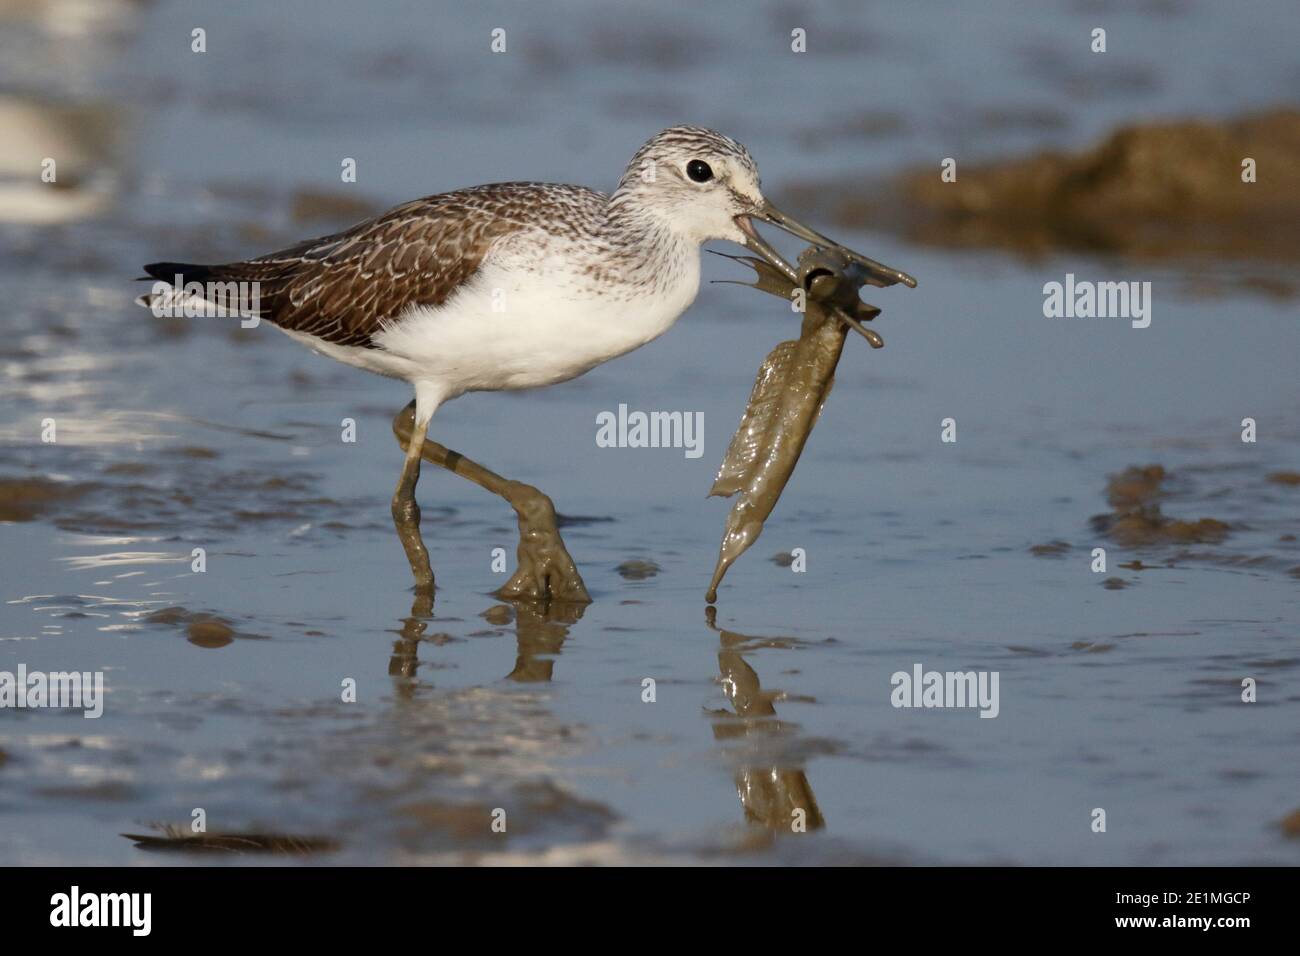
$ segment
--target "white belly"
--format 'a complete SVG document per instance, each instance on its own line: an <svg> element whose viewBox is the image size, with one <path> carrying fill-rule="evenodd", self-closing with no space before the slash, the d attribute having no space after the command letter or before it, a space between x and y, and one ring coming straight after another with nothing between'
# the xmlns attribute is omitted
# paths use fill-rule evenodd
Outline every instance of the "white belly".
<svg viewBox="0 0 1300 956"><path fill-rule="evenodd" d="M693 301L700 285L698 252L685 259L672 284L637 294L627 289L602 294L584 277L564 272L516 272L486 262L467 285L440 307L413 308L389 329L374 336L374 343L388 353L382 361L401 363L400 378L437 383L450 397L469 391L531 388L568 380L652 340L668 330Z"/></svg>

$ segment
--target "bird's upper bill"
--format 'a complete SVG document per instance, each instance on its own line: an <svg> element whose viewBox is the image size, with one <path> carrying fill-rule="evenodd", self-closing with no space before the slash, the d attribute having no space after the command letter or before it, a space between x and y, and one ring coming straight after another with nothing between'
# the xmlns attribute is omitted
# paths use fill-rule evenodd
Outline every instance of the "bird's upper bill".
<svg viewBox="0 0 1300 956"><path fill-rule="evenodd" d="M761 237L752 221L757 219L775 226L820 248L837 250L850 260L859 264L868 275L870 284L883 287L900 283L915 288L918 283L912 276L887 266L847 248L794 219L765 201L752 213L735 216L735 222L745 236L744 244L783 273L793 281L798 282L798 272L774 247Z"/></svg>

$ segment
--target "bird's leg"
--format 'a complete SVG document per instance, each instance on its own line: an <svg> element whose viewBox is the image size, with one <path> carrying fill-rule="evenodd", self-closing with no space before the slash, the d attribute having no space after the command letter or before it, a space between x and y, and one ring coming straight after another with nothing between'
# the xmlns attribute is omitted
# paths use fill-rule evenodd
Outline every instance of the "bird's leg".
<svg viewBox="0 0 1300 956"><path fill-rule="evenodd" d="M512 578L497 592L500 597L533 600L549 599L585 603L592 601L573 560L567 551L557 527L556 513L551 499L535 487L506 479L458 453L422 436L414 438L414 401L395 416L393 429L399 443L408 449L408 463L411 459L411 448L418 440L417 465L420 458L455 473L504 498L516 512L521 532L517 553L518 567Z"/></svg>
<svg viewBox="0 0 1300 956"><path fill-rule="evenodd" d="M420 532L420 510L414 495L420 472L422 450L426 431L414 427L414 401L410 407L410 423L407 428L406 455L401 475L392 500L392 514L395 526L415 580L417 600L423 595L433 596L434 578L427 550Z"/></svg>

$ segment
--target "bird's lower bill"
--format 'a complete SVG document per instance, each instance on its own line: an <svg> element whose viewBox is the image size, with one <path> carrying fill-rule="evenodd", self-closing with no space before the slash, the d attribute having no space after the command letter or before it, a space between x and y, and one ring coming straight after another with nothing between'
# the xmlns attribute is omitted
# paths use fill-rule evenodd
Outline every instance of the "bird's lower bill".
<svg viewBox="0 0 1300 956"><path fill-rule="evenodd" d="M913 288L918 284L913 277L860 254L815 231L767 203L753 213L735 217L735 221L745 236L744 244L783 273L793 281L798 282L798 271L769 243L759 234L753 223L755 219L771 224L818 247L837 250L862 267L871 278L871 283L882 287L900 283Z"/></svg>

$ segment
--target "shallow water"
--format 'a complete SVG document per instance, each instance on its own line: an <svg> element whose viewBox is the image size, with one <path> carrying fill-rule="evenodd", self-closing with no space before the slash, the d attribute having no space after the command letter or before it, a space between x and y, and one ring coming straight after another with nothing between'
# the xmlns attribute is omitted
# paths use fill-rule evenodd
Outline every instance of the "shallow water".
<svg viewBox="0 0 1300 956"><path fill-rule="evenodd" d="M1090 141L1122 119L1260 109L1297 80L1286 4L1259 4L1253 21L1206 3L1059 4L1028 20L1010 3L972 20L958 6L699 9L689 28L664 13L483 4L467 17L406 2L379 18L343 2L223 12L198 4L129 5L74 31L6 22L0 48L4 97L29 115L49 116L46 90L111 117L110 130L87 138L82 185L42 223L0 222L0 277L7 294L0 359L0 670L104 670L105 715L0 709L0 863L282 862L285 856L149 853L122 836L207 815L209 832L329 837L338 848L301 857L318 862L627 861L1216 864L1300 862L1276 823L1300 804L1297 487L1267 477L1299 468L1296 302L1237 291L1206 299L1189 294L1188 269L1062 254L1033 261L908 246L884 235L844 235L850 244L921 279L918 290L873 290L884 351L850 340L830 402L761 541L729 571L713 622L702 602L728 503L704 498L763 355L798 326L778 304L741 288L709 285L671 334L574 382L531 394L470 396L439 411L433 436L500 472L543 487L574 521L563 531L596 602L577 615L501 605L492 549L515 553L510 509L467 483L428 468L419 491L439 587L433 618L412 619L408 572L386 508L401 459L388 425L407 388L318 359L271 329L187 320L160 323L130 304L141 262L239 258L344 224L293 216L295 190L362 196L376 206L470 182L529 177L609 185L633 148L657 127L692 119L727 130L752 146L778 202L785 180ZM1223 542L1125 548L1098 532L1110 474L1153 462L1168 470L1164 515L1228 523ZM1111 319L1044 319L1041 286L1066 274L1153 282L1152 327ZM889 677L914 666L1000 673L1000 714L893 708ZM619 407L704 413L704 451L597 448L596 414ZM1082 50L1096 20L1110 24L1112 65L1101 72ZM786 55L791 25L809 28L809 55ZM358 185L336 182L341 156L359 158ZM797 547L808 555L804 574L769 558ZM508 54L486 53L488 30L507 27ZM808 809L809 833L789 833L790 807ZM739 267L706 257L709 278L737 277ZM206 24L210 52L190 54L187 37ZM1258 680L1259 703L1240 703L1242 678ZM1108 548L1108 572L1090 571L1092 548ZM1257 419L1259 441L1241 443L1242 418ZM627 561L654 562L658 573L619 573ZM945 417L957 419L957 443L939 441ZM1106 834L1089 830L1094 807L1108 813ZM190 571L194 547L206 548L207 572ZM340 441L342 419L356 420L356 443ZM506 809L507 833L490 830L493 809Z"/></svg>

